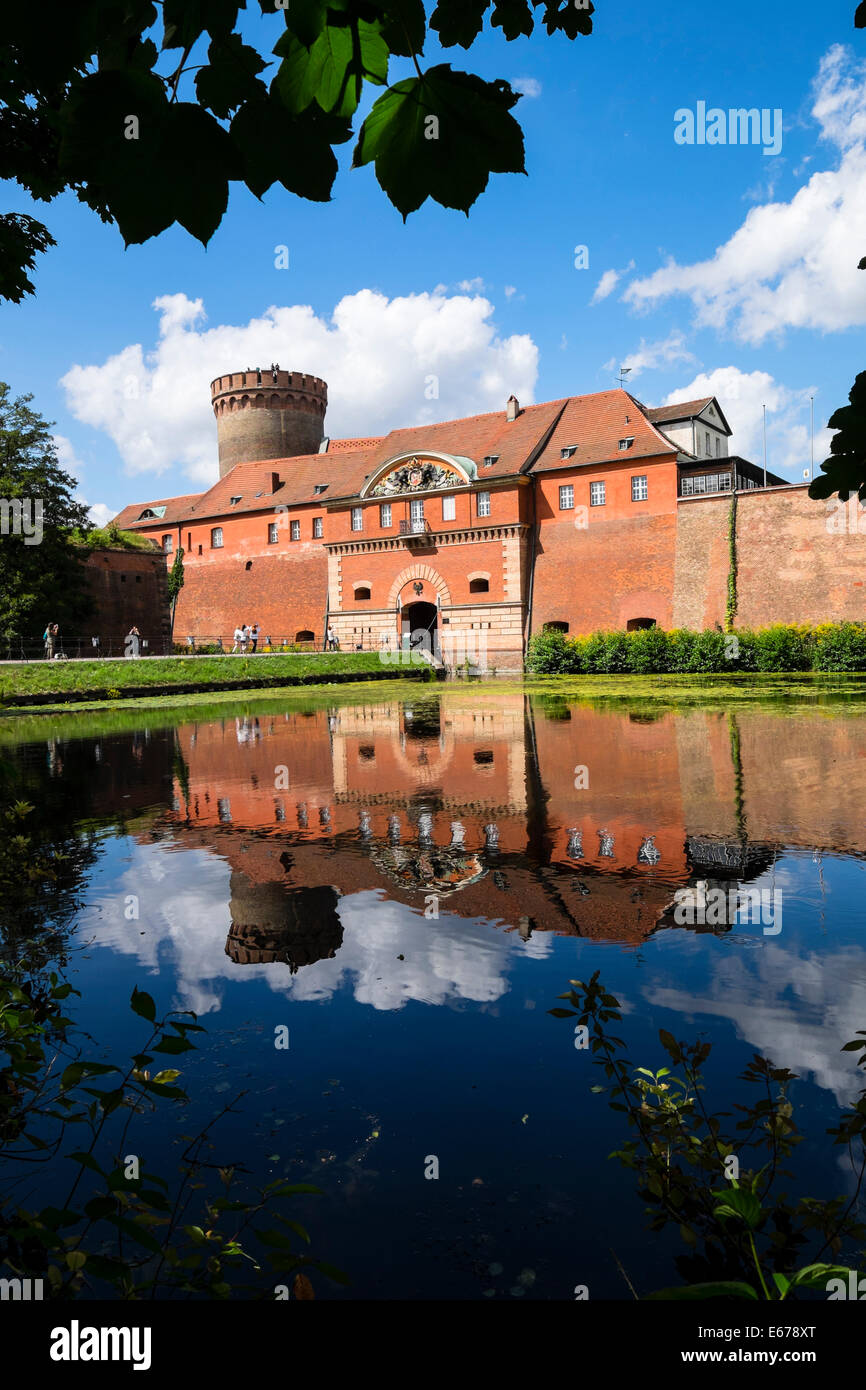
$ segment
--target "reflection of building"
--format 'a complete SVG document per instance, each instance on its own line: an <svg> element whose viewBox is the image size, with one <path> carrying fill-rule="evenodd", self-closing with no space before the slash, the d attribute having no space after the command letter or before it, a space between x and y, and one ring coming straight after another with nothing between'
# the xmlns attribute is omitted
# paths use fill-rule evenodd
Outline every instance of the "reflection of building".
<svg viewBox="0 0 866 1390"><path fill-rule="evenodd" d="M577 633L603 628L710 627L724 619L729 569L728 527L734 527L738 559L738 618L746 626L775 621L813 621L862 616L856 588L865 553L862 533L828 534L825 509L808 500L807 491L728 454L729 427L714 397L653 409L619 389L522 407L514 397L488 414L394 430L381 438L330 440L323 435L328 387L318 378L273 367L222 375L211 386L219 443L219 480L205 492L128 505L115 520L123 528L139 530L170 554L184 549L185 583L179 596L174 636L229 640L238 622L260 622L264 642L320 644L330 623L344 648L393 649L418 641L440 652L449 666L471 662L511 669L521 664L527 636L547 626Z"/></svg>
<svg viewBox="0 0 866 1390"><path fill-rule="evenodd" d="M205 846L231 864L231 929L226 951L238 963L284 961L292 968L336 955L343 941L339 897L371 890L435 920L431 899L440 913L520 933L550 932L636 945L662 923L678 885L751 883L771 867L778 843L866 851L866 836L849 804L848 769L860 750L850 721L743 710L730 718L711 712L634 717L614 709L528 702L524 695L456 688L440 693L420 692L411 702L385 701L184 726L177 733L179 772L164 826L182 846Z"/></svg>

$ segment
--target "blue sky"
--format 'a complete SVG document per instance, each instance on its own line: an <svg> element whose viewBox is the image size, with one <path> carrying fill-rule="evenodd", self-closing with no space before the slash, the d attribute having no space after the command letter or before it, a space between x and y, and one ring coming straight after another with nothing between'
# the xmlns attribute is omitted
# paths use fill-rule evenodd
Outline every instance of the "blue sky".
<svg viewBox="0 0 866 1390"><path fill-rule="evenodd" d="M651 8L634 0L598 0L593 37L572 42L543 33L508 45L495 30L470 51L448 50L451 65L509 79L528 92L516 110L526 132L528 177L495 176L468 218L428 204L404 224L378 187L372 168L350 171L351 143L340 150L341 168L330 205L306 204L275 187L261 203L236 184L226 217L206 250L178 228L143 246L124 250L119 234L69 196L36 210L59 242L38 264L36 297L0 315L0 375L55 422L63 457L101 520L128 502L192 490L216 478L216 441L207 384L219 372L269 362L326 376L331 390L327 430L336 437L501 407L513 389L524 402L607 389L622 363L632 363L631 390L647 403L715 391L734 428L736 450L760 458L762 403L768 406L770 467L798 481L809 461L809 395L815 394L816 461L826 455L826 421L863 367L866 273L855 270L866 244L866 32L853 30L854 0L828 0L822 5L734 0L719 13L685 0ZM712 107L782 108L782 153L768 158L759 145L683 146L674 141L675 112L703 101ZM259 20L257 5L248 32L280 34L279 20ZM6 186L6 208L33 210L19 190ZM289 247L289 269L275 268L275 247ZM575 268L575 247L588 247L589 269Z"/></svg>

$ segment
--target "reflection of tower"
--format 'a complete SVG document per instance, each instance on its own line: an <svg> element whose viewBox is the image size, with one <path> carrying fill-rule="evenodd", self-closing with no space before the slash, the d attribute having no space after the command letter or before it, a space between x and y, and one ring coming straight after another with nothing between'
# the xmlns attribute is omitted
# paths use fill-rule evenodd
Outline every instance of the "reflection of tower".
<svg viewBox="0 0 866 1390"><path fill-rule="evenodd" d="M231 925L225 951L236 964L287 963L293 974L302 966L334 957L342 943L342 925L337 913L338 893L332 886L294 888L280 883L255 883L237 870L231 874Z"/></svg>

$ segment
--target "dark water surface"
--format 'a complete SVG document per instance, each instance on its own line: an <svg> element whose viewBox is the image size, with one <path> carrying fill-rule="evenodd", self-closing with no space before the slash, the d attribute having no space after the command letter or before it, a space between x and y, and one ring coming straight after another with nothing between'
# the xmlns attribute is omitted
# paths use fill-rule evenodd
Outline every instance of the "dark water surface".
<svg viewBox="0 0 866 1390"><path fill-rule="evenodd" d="M635 1065L662 1066L658 1029L713 1042L708 1095L714 1110L746 1097L738 1075L755 1050L800 1073L793 1100L806 1136L794 1163L799 1190L817 1196L850 1191L850 1172L823 1132L858 1089L857 1069L840 1047L866 1025L864 709L779 705L653 715L461 689L432 696L426 689L415 697L286 710L271 703L238 704L229 717L165 727L164 717L142 712L136 732L111 732L111 721L38 724L2 749L36 815L60 837L75 834L76 907L58 895L56 918L67 926L68 977L82 993L71 1012L105 1055L122 1061L140 1045L141 1025L127 1006L134 985L151 992L160 1008L194 1009L208 1033L179 1063L193 1104L141 1118L139 1144L150 1166L173 1172L186 1134L240 1091L248 1094L215 1130L215 1158L245 1166L256 1180L317 1181L325 1195L304 1199L295 1212L312 1233L312 1252L349 1273L346 1290L317 1279L317 1297L569 1299L580 1284L595 1298L630 1297L617 1261L641 1293L676 1281L677 1240L648 1235L630 1175L607 1157L626 1131L593 1086L603 1079L574 1041L571 1023L549 1016L568 980L597 970L625 1007L623 1034ZM675 889L696 884L776 890L782 910L774 925L678 926L670 909ZM289 1050L273 1046L278 1026L289 1028ZM439 1180L424 1178L431 1156L438 1158ZM51 1201L50 1177L37 1195Z"/></svg>

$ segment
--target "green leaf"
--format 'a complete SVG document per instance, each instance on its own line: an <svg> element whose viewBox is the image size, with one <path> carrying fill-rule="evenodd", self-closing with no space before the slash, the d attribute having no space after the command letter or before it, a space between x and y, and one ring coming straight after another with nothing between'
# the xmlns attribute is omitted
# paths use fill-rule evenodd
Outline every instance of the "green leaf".
<svg viewBox="0 0 866 1390"><path fill-rule="evenodd" d="M180 1075L180 1071L173 1069L167 1069L161 1071L151 1078L153 1084L158 1085L163 1085L172 1083Z"/></svg>
<svg viewBox="0 0 866 1390"><path fill-rule="evenodd" d="M164 0L163 15L165 30L163 48L191 47L203 32L219 35L228 35L235 27L240 6L238 0Z"/></svg>
<svg viewBox="0 0 866 1390"><path fill-rule="evenodd" d="M758 1295L750 1285L739 1281L718 1281L665 1289L653 1293L646 1296L649 1301L674 1300L678 1301L689 1300L700 1300L727 1297L757 1301Z"/></svg>
<svg viewBox="0 0 866 1390"><path fill-rule="evenodd" d="M231 138L243 162L243 177L249 189L260 198L275 181L291 192L314 201L329 201L338 166L332 145L346 142L351 137L351 125L341 118L325 115L316 104L298 115L293 115L274 96L244 105L233 119L230 130Z"/></svg>
<svg viewBox="0 0 866 1390"><path fill-rule="evenodd" d="M156 1018L156 1008L155 1003L151 995L134 987L131 999L131 1009L138 1015L153 1023Z"/></svg>
<svg viewBox="0 0 866 1390"><path fill-rule="evenodd" d="M575 1011L561 1008L554 1008L547 1011L550 1015L559 1018L567 1018L576 1016Z"/></svg>
<svg viewBox="0 0 866 1390"><path fill-rule="evenodd" d="M752 1192L743 1188L732 1188L728 1190L712 1193L721 1203L715 1210L716 1216L724 1218L739 1217L753 1230L759 1225L763 1215L763 1211L759 1198Z"/></svg>
<svg viewBox="0 0 866 1390"><path fill-rule="evenodd" d="M189 1043L185 1038L166 1034L159 1041L153 1048L154 1053L164 1053L174 1055L182 1053L188 1050L194 1050L193 1044Z"/></svg>
<svg viewBox="0 0 866 1390"><path fill-rule="evenodd" d="M354 156L355 167L374 161L378 182L405 219L430 196L441 205L467 211L485 189L491 172L525 172L522 130L509 112L519 98L505 82L488 83L470 74L451 71L450 65L440 65L421 77L408 78L388 90L375 104L362 127Z"/></svg>
<svg viewBox="0 0 866 1390"><path fill-rule="evenodd" d="M468 50L483 28L484 15L492 0L439 0L430 19L430 27L438 33L440 44L444 47L459 45Z"/></svg>
<svg viewBox="0 0 866 1390"><path fill-rule="evenodd" d="M267 89L257 76L267 66L255 49L244 44L238 35L232 34L225 38L212 40L208 52L209 63L197 73L195 82L198 101L212 110L218 117L226 118L246 101L262 97Z"/></svg>

